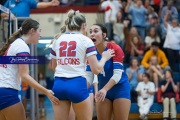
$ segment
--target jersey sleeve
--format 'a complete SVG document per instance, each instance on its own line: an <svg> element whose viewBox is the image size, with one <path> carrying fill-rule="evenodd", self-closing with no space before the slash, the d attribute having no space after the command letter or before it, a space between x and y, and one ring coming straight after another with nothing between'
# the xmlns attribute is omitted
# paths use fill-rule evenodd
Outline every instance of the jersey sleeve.
<svg viewBox="0 0 180 120"><path fill-rule="evenodd" d="M29 4L31 9L36 9L38 4L39 3L35 0L29 0Z"/></svg>
<svg viewBox="0 0 180 120"><path fill-rule="evenodd" d="M29 47L25 44L20 44L16 47L15 52L16 56L30 56L30 51Z"/></svg>
<svg viewBox="0 0 180 120"><path fill-rule="evenodd" d="M122 50L119 46L115 45L113 45L113 47L115 51L115 56L113 58L113 65L114 69L123 69L123 66L124 54Z"/></svg>
<svg viewBox="0 0 180 120"><path fill-rule="evenodd" d="M55 48L56 50L55 46L56 42L55 41L57 40L54 40L52 47L50 51L50 57L56 59L56 55Z"/></svg>
<svg viewBox="0 0 180 120"><path fill-rule="evenodd" d="M136 91L140 91L141 89L141 82L139 82L135 90Z"/></svg>
<svg viewBox="0 0 180 120"><path fill-rule="evenodd" d="M90 40L86 50L86 56L88 57L92 55L97 54L97 52L93 42Z"/></svg>

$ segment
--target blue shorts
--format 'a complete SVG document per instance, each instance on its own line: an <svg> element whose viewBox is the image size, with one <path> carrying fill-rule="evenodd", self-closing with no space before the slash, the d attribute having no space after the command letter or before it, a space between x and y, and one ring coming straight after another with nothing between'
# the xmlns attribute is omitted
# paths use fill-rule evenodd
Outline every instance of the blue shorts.
<svg viewBox="0 0 180 120"><path fill-rule="evenodd" d="M52 89L55 94L53 95L55 96L60 100L68 100L74 103L78 103L83 101L84 100L89 97L89 91L88 91L86 79L83 77L67 78L59 77L55 77L55 79L54 84Z"/></svg>
<svg viewBox="0 0 180 120"><path fill-rule="evenodd" d="M91 85L88 90L90 94L93 93L94 93L94 89L93 85Z"/></svg>
<svg viewBox="0 0 180 120"><path fill-rule="evenodd" d="M122 83L114 85L108 92L107 91L106 98L112 101L116 100L114 99L123 98L131 100L130 99L130 86L129 81L125 81ZM103 88L103 86L99 86L99 90Z"/></svg>
<svg viewBox="0 0 180 120"><path fill-rule="evenodd" d="M18 96L18 90L17 90L10 88L0 88L0 110L2 110L19 102L20 102L20 100Z"/></svg>

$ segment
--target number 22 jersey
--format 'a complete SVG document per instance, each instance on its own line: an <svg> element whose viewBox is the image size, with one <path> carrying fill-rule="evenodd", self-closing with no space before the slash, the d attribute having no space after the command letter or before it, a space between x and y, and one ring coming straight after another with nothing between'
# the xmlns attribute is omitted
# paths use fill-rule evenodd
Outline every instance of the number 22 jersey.
<svg viewBox="0 0 180 120"><path fill-rule="evenodd" d="M92 55L97 54L96 49L92 40L80 33L74 32L68 33L62 34L56 41L55 39L51 50L51 57L57 60L57 65L54 76L59 77L64 77L69 78L81 76L85 76L86 59L87 57Z"/></svg>

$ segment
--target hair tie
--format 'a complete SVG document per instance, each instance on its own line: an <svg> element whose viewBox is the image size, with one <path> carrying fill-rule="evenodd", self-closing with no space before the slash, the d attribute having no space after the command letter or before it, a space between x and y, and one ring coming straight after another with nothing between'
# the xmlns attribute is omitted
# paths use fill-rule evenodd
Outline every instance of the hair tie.
<svg viewBox="0 0 180 120"><path fill-rule="evenodd" d="M19 31L22 31L22 27L21 28L20 26Z"/></svg>

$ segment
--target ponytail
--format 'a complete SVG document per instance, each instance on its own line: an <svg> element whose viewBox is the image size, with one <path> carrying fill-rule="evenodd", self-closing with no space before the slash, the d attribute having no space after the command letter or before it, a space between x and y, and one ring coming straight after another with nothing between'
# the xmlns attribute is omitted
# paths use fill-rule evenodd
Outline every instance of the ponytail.
<svg viewBox="0 0 180 120"><path fill-rule="evenodd" d="M46 49L50 47L49 46L55 41L53 40L56 40L60 37L62 33L66 32L66 28L67 28L71 31L76 30L80 30L82 25L82 24L86 22L85 16L78 11L73 10L69 10L67 14L68 17L67 18L64 22L66 24L59 30L61 30L60 33L57 34L51 42L48 47L44 48Z"/></svg>
<svg viewBox="0 0 180 120"><path fill-rule="evenodd" d="M21 36L21 29L18 29L17 31L12 34L9 38L7 43L0 49L0 56L3 56L6 51L11 43L12 43L18 38Z"/></svg>

